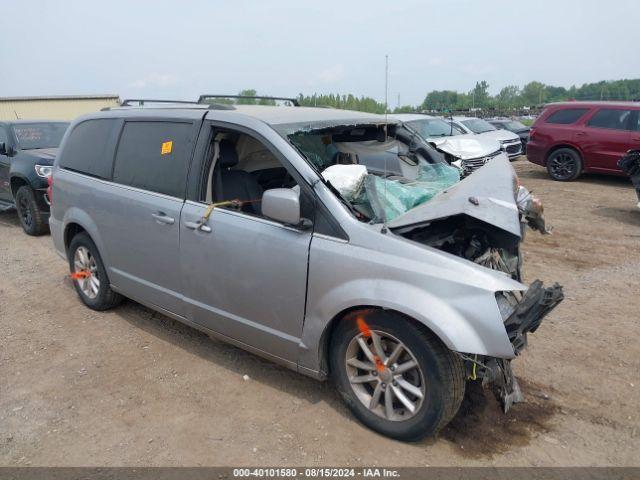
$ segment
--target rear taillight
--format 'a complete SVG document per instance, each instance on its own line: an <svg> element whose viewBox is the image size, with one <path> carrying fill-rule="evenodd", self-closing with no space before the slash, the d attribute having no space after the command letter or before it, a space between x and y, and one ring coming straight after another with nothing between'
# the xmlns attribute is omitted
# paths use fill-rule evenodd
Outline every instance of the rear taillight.
<svg viewBox="0 0 640 480"><path fill-rule="evenodd" d="M531 127L529 133L529 139L530 141L533 137L536 131L535 127Z"/></svg>
<svg viewBox="0 0 640 480"><path fill-rule="evenodd" d="M53 174L52 174L47 177L47 182L48 186L46 191L48 199L49 199L49 203L51 206L52 200L52 194L53 178Z"/></svg>

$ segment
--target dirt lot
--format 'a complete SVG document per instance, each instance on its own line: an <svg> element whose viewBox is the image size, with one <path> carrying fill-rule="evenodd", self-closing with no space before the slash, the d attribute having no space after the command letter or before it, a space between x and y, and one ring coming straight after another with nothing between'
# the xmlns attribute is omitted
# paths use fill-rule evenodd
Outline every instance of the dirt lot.
<svg viewBox="0 0 640 480"><path fill-rule="evenodd" d="M543 170L522 160L514 163L524 183L543 199L554 234L544 237L530 231L524 247L527 279L563 283L567 298L530 339L530 346L515 364L527 401L503 416L492 396L477 390L470 392L459 415L438 439L408 445L373 434L353 419L328 384L319 383L210 338L130 301L109 313L96 313L82 306L66 277L67 265L54 253L49 236L33 238L23 234L13 213L0 214L0 465L343 465L517 465L639 465L640 429L640 349L637 344L640 332L640 214L631 185L623 179L590 176L568 185L550 181Z"/></svg>

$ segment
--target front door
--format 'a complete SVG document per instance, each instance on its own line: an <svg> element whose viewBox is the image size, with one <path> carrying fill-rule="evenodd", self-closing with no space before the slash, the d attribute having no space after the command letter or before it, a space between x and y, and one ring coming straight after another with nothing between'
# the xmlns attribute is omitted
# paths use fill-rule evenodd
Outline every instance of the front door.
<svg viewBox="0 0 640 480"><path fill-rule="evenodd" d="M295 188L296 182L278 159L277 153L256 136L228 130L213 132L211 138L211 160L206 162L201 175L203 188L198 201L187 201L182 212L180 226L180 246L185 298L189 317L192 321L248 346L292 362L296 362L304 316L311 231L292 227L264 218L260 206L262 193L269 188ZM235 200L232 204L222 204L214 209L202 228L196 228L209 204Z"/></svg>
<svg viewBox="0 0 640 480"><path fill-rule="evenodd" d="M575 139L582 149L584 154L585 167L591 171L613 172L618 171L617 162L630 147L631 137L631 111L627 109L601 108L590 117L583 126L579 127L575 135Z"/></svg>

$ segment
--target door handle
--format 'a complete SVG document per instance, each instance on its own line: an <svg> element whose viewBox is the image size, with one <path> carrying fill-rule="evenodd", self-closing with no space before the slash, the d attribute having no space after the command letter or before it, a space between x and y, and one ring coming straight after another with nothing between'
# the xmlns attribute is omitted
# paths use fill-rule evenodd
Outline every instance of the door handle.
<svg viewBox="0 0 640 480"><path fill-rule="evenodd" d="M577 131L576 136L587 136L586 132L578 132Z"/></svg>
<svg viewBox="0 0 640 480"><path fill-rule="evenodd" d="M633 137L632 140L635 141L640 141L640 137Z"/></svg>
<svg viewBox="0 0 640 480"><path fill-rule="evenodd" d="M174 224L175 223L175 219L171 217L169 217L165 214L163 212L160 212L152 214L152 217L159 223L170 225Z"/></svg>
<svg viewBox="0 0 640 480"><path fill-rule="evenodd" d="M205 233L210 233L212 230L209 226L199 221L197 222L193 222L187 221L183 223L185 227L193 230L197 230L201 231Z"/></svg>

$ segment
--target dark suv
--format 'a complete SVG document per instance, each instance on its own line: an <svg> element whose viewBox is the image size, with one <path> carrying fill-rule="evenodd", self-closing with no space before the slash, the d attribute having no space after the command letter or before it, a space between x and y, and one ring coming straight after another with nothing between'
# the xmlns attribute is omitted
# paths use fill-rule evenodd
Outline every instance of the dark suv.
<svg viewBox="0 0 640 480"><path fill-rule="evenodd" d="M582 172L603 173L617 175L624 175L616 163L629 149L640 149L640 103L628 102L565 102L548 105L532 126L527 147L527 156L529 161L546 167L549 174L554 180L569 181L576 179Z"/></svg>
<svg viewBox="0 0 640 480"><path fill-rule="evenodd" d="M16 207L24 231L30 235L40 235L48 232L49 202L46 191L57 149L68 126L65 122L28 120L18 120L9 122L0 122L0 212Z"/></svg>

